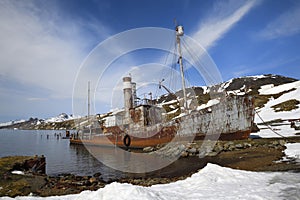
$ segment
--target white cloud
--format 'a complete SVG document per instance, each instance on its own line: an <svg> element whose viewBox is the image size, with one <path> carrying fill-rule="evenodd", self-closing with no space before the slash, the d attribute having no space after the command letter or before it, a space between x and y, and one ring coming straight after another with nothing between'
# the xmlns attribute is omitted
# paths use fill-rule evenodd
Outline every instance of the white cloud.
<svg viewBox="0 0 300 200"><path fill-rule="evenodd" d="M100 32L106 35L108 31L102 25L98 23L97 29L90 24L84 24L75 20L70 21L65 18L59 8L54 4L45 1L43 6L35 4L42 2L28 1L0 1L0 74L7 79L32 87L36 86L50 91L50 97L55 98L62 98L71 97L73 84L74 79L78 68L86 53L82 50L90 44L87 37L81 37L86 33L81 30L88 27L101 37Z"/></svg>
<svg viewBox="0 0 300 200"><path fill-rule="evenodd" d="M216 45L216 42L224 36L227 32L233 28L235 24L239 22L249 11L257 5L261 1L246 1L244 4L244 1L238 1L233 0L229 1L222 1L217 3L214 8L211 12L209 16L200 23L197 30L191 36L198 41L204 48L208 49Z"/></svg>
<svg viewBox="0 0 300 200"><path fill-rule="evenodd" d="M239 77L244 76L250 73L252 70L251 68L244 66L240 66L236 68L238 69L237 70L233 72L234 77Z"/></svg>
<svg viewBox="0 0 300 200"><path fill-rule="evenodd" d="M48 99L44 98L41 98L31 97L26 99L29 101L44 101Z"/></svg>
<svg viewBox="0 0 300 200"><path fill-rule="evenodd" d="M71 97L75 77L79 66L86 55L85 49L95 41L88 32L93 32L93 35L103 39L110 35L110 30L95 18L89 16L90 20L73 19L65 17L63 11L53 3L44 1L9 1L1 0L0 5L0 78L3 77L11 82L16 82L16 85L24 85L28 88L40 88L46 91L48 96L38 96L46 94L39 92L27 94L24 98L26 100L35 101L53 98L62 98ZM238 1L228 1L230 2L216 4L212 14L198 26L198 30L191 35L206 48L214 46L218 40L222 38L256 3L253 1L248 1L243 5ZM107 86L116 86L118 80L130 69L128 68L109 73L111 74L103 79L105 84L100 85L103 88L110 88ZM93 69L82 76L89 78L83 78L82 91L86 96L86 81L98 75L97 68ZM140 75L142 79L137 81L144 82L152 77L159 77L159 71L149 70ZM124 49L117 44L110 47L106 53L109 54L111 50L116 54ZM111 88L101 93L101 100L109 101L107 94L113 95ZM128 57L125 64L121 63L120 68L124 66L141 65ZM96 82L92 82L92 91L95 90ZM36 5L36 3L45 4L44 6ZM88 28L90 31L83 31ZM160 81L155 79L153 82ZM26 95L24 92L20 95Z"/></svg>
<svg viewBox="0 0 300 200"><path fill-rule="evenodd" d="M291 63L299 61L299 58L290 58L276 57L278 58L273 58L270 62L270 60L266 62L261 62L257 63L255 67L251 66L240 66L236 67L234 72L233 73L234 77L238 77L250 75L256 75L268 73L272 72L272 70L278 68L283 67L287 67L287 68L291 66ZM297 71L296 69L296 71L295 74Z"/></svg>
<svg viewBox="0 0 300 200"><path fill-rule="evenodd" d="M259 36L265 39L273 39L281 37L291 36L300 33L300 4L297 4L297 5L289 10L288 10L282 14L277 18L266 26L259 34Z"/></svg>

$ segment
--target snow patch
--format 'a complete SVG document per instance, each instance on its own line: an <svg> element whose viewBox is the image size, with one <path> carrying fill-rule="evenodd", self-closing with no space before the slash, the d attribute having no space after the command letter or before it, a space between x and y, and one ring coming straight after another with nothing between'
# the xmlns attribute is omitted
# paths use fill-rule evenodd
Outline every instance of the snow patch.
<svg viewBox="0 0 300 200"><path fill-rule="evenodd" d="M203 90L203 94L206 94L210 92L210 88L206 86L201 86Z"/></svg>
<svg viewBox="0 0 300 200"><path fill-rule="evenodd" d="M22 123L26 121L27 120L15 120L17 121L12 121L0 123L0 127L9 126L15 124Z"/></svg>
<svg viewBox="0 0 300 200"><path fill-rule="evenodd" d="M300 86L300 81L295 81L295 82L283 84L281 85L275 86L272 84L267 85L263 86L260 87L262 88L258 90L260 95L265 95L276 94L293 89L294 88L299 88Z"/></svg>
<svg viewBox="0 0 300 200"><path fill-rule="evenodd" d="M296 136L297 133L299 133L299 130L295 130L294 128L291 128L291 123L287 121L284 121L280 123L274 123L270 126L264 125L257 125L260 130L259 132L255 133L251 133L250 137L254 137L271 138L281 138L280 134L281 135L285 137L291 137ZM276 133L273 132L275 131ZM279 134L276 134L277 133Z"/></svg>
<svg viewBox="0 0 300 200"><path fill-rule="evenodd" d="M264 121L270 121L276 119L292 119L299 118L300 114L300 108L289 111L275 112L275 110L271 107L273 106L292 99L295 99L300 101L300 81L297 81L292 83L281 85L286 87L280 87L280 89L278 89L279 86L269 89L273 91L271 92L277 93L275 92L280 93L281 91L290 90L291 88L295 88L296 89L292 91L284 94L277 98L278 99L271 98L262 108L258 110L259 115L261 116ZM255 123L262 123L262 121L256 114L255 119ZM269 94L269 90L265 90L264 92L263 90L263 94ZM290 85L287 88L286 85Z"/></svg>
<svg viewBox="0 0 300 200"><path fill-rule="evenodd" d="M287 147L284 152L287 158L295 158L297 162L300 162L300 143L288 143L284 145Z"/></svg>
<svg viewBox="0 0 300 200"><path fill-rule="evenodd" d="M300 173L280 172L271 172L267 173L263 172L252 172L232 169L223 167L213 164L208 164L207 166L187 179L167 184L159 184L148 187L137 186L125 183L120 183L114 182L96 191L84 191L79 194L61 196L43 197L34 197L30 196L26 197L16 197L16 199L25 200L36 200L40 199L47 200L72 200L70 199L84 200L103 199L108 200L112 199L116 200L123 199L127 199L138 200L143 199L147 200L158 199L172 199L176 200L187 199L239 199L283 199L298 198L299 193L292 193L290 194L285 192L287 189L297 191L300 187ZM5 199L13 199L11 198L5 197Z"/></svg>
<svg viewBox="0 0 300 200"><path fill-rule="evenodd" d="M10 172L13 174L22 175L24 175L24 172L16 170Z"/></svg>
<svg viewBox="0 0 300 200"><path fill-rule="evenodd" d="M205 108L211 107L213 105L220 103L220 100L218 99L211 99L213 100L209 100L206 104L203 104L197 107L197 109L198 111Z"/></svg>
<svg viewBox="0 0 300 200"><path fill-rule="evenodd" d="M64 113L59 114L58 116L46 119L45 122L46 123L61 122L63 122L69 120L74 119L73 117L68 115Z"/></svg>
<svg viewBox="0 0 300 200"><path fill-rule="evenodd" d="M233 79L231 79L220 86L224 89L225 89L230 86L230 85L233 81Z"/></svg>
<svg viewBox="0 0 300 200"><path fill-rule="evenodd" d="M262 79L260 78L265 78L268 76L264 75L257 75L253 76L245 76L248 78L252 78L253 80Z"/></svg>
<svg viewBox="0 0 300 200"><path fill-rule="evenodd" d="M171 111L166 114L171 114L175 113L180 109L178 108L176 109Z"/></svg>

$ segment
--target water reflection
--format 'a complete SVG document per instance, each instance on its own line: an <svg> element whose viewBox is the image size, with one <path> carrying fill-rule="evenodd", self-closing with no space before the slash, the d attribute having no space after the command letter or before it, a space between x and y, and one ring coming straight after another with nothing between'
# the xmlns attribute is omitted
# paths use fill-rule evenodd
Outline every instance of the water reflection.
<svg viewBox="0 0 300 200"><path fill-rule="evenodd" d="M122 176L122 173L112 169L104 165L96 159L88 152L84 146L80 145L70 145L69 140L67 139L62 139L66 131L38 130L0 130L0 157L18 155L30 156L37 155L45 155L46 159L46 173L53 176L65 173L72 173L76 175L92 175L100 171L104 179L114 179Z"/></svg>

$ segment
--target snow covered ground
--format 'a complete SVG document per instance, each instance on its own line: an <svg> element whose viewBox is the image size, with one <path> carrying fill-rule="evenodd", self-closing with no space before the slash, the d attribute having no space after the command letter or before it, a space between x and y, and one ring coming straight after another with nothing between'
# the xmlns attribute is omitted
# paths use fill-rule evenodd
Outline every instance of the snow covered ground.
<svg viewBox="0 0 300 200"><path fill-rule="evenodd" d="M16 121L12 121L0 123L0 127L13 125L14 124L25 122L27 120L14 120Z"/></svg>
<svg viewBox="0 0 300 200"><path fill-rule="evenodd" d="M285 149L286 158L289 159L289 158L291 159L295 159L295 161L300 163L300 143L289 143L284 146L288 147Z"/></svg>
<svg viewBox="0 0 300 200"><path fill-rule="evenodd" d="M174 200L189 199L240 199L251 200L255 199L259 200L271 199L269 200L284 199L300 199L300 173L284 172L254 172L232 169L212 164L208 164L207 166L187 179L167 184L159 184L148 187L137 186L130 184L114 182L96 191L85 191L78 194L61 196L41 197L26 196L13 198L5 197L0 197L0 199L7 200L17 199L18 200L90 200L98 199L109 200L127 199L136 200L163 200L170 199ZM300 162L300 143L287 143L285 153L287 159L295 159Z"/></svg>
<svg viewBox="0 0 300 200"><path fill-rule="evenodd" d="M292 89L294 89L295 90L289 92L282 95L276 99L271 99L265 104L263 108L259 109L258 112L261 117L264 121L270 121L276 119L291 119L300 118L300 106L298 109L294 109L290 111L275 112L275 110L271 107L273 106L286 101L294 99L300 101L300 81L296 81L296 82L289 83L277 86L268 85L259 90L259 91L261 95L276 94L280 93L284 91L288 91ZM262 121L256 114L255 118L255 122L257 123L261 123Z"/></svg>
<svg viewBox="0 0 300 200"><path fill-rule="evenodd" d="M227 168L212 164L208 164L205 168L194 174L189 178L169 184L160 184L149 187L145 187L128 184L123 184L115 182L105 186L105 187L96 191L85 191L79 194L62 196L55 196L43 198L41 197L17 197L14 199L27 200L37 200L41 199L52 200L68 200L75 199L79 200L110 199L130 199L134 200L147 199L161 199L159 200L168 199L237 199L270 199L274 200L279 199L300 199L300 173L280 172L265 173L263 172L251 172ZM3 197L1 199L11 199L13 198Z"/></svg>
<svg viewBox="0 0 300 200"><path fill-rule="evenodd" d="M259 132L255 133L251 133L250 137L254 137L258 136L264 138L274 138L278 137L279 138L282 136L287 137L296 136L300 136L300 130L296 130L293 128L291 128L290 122L286 121L285 121L281 123L274 123L269 127L272 129L269 129L267 125L258 125L258 127L260 130ZM276 133L273 132L275 131ZM279 134L276 134L277 133ZM297 134L299 135L296 135Z"/></svg>
<svg viewBox="0 0 300 200"><path fill-rule="evenodd" d="M14 199L27 200L71 200L75 199L79 200L108 199L152 199L158 199L162 200L167 199L257 199L300 199L300 173L284 172L252 172L232 169L223 167L213 164L208 164L207 166L187 179L167 184L159 184L148 187L136 186L134 185L114 182L96 191L85 191L79 194L61 196L41 197L17 197ZM266 121L270 121L276 119L282 119L286 121L271 124L272 129L281 135L286 137L293 136L300 132L291 127L287 119L300 118L300 108L285 112L274 112L273 106L291 99L295 99L300 100L300 81L299 81L278 86L266 85L259 90L260 94L275 94L295 88L295 90L282 95L276 99L272 99L262 108L258 111L260 116ZM300 163L300 143L288 143L285 151L286 159L294 159ZM252 133L251 136L270 137L279 137L265 125L259 125L260 131L257 133ZM262 123L261 119L256 114L255 123ZM9 200L14 198L4 197L0 197L0 199ZM224 86L226 88L229 84Z"/></svg>
<svg viewBox="0 0 300 200"><path fill-rule="evenodd" d="M252 172L232 169L223 167L213 164L208 164L207 166L187 179L167 184L159 184L149 187L145 187L122 183L114 182L96 191L85 191L78 194L61 196L41 197L34 197L30 196L24 197L17 197L14 199L25 200L92 200L96 199L111 200L125 199L138 200L143 199L147 200L186 199L243 199L248 200L258 199L256 200L265 199L275 200L278 199L300 199L300 173L284 172ZM292 144L286 144L287 148L285 151L287 157L300 157L300 143L294 143ZM13 199L8 197L2 197L0 199L7 200Z"/></svg>
<svg viewBox="0 0 300 200"><path fill-rule="evenodd" d="M252 133L251 136L259 136L264 138L275 137L282 137L273 132L274 131L285 137L296 136L296 134L300 135L300 130L296 130L293 128L291 128L291 124L287 119L300 119L300 106L299 108L288 111L275 112L274 108L272 106L294 99L300 101L300 81L295 81L295 82L284 84L278 86L274 86L273 84L262 86L259 92L261 95L265 95L276 94L286 91L291 91L282 95L276 99L272 98L261 108L257 110L257 114L255 116L255 123L261 123L279 119L284 120L283 122L277 123L272 123L270 127L275 131L270 130L268 126L264 125L258 125L260 131L257 133Z"/></svg>

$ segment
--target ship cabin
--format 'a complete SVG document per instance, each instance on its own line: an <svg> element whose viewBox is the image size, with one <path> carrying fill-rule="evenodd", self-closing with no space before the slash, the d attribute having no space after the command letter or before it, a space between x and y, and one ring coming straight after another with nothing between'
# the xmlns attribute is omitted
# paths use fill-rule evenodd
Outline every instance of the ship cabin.
<svg viewBox="0 0 300 200"><path fill-rule="evenodd" d="M164 121L165 112L163 108L154 105L153 101L149 99L144 99L140 100L136 95L136 83L131 82L131 77L123 77L123 83L124 89L123 87L124 97L124 110L115 113L107 117L105 117L104 126L107 127L127 125L131 125L137 127L141 127L150 126L161 123Z"/></svg>

